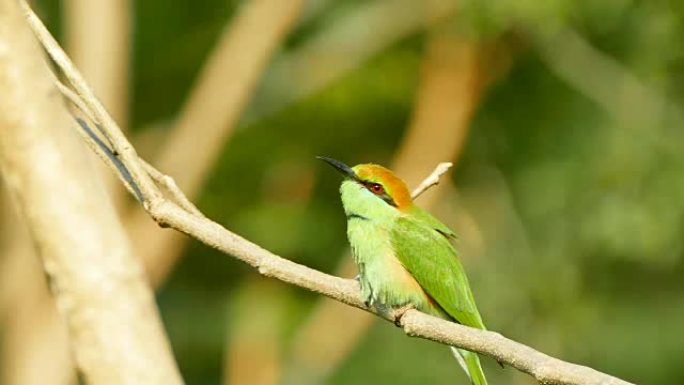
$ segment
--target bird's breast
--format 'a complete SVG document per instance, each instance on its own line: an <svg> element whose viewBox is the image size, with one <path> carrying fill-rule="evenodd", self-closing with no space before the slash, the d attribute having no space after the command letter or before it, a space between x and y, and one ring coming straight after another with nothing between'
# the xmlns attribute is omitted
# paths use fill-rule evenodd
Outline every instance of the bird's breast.
<svg viewBox="0 0 684 385"><path fill-rule="evenodd" d="M362 294L367 301L379 303L388 307L398 307L410 303L422 310L427 311L432 301L412 275L406 269L397 258L392 245L389 229L368 218L362 218L348 215L348 236L356 263L358 267L361 284Z"/></svg>

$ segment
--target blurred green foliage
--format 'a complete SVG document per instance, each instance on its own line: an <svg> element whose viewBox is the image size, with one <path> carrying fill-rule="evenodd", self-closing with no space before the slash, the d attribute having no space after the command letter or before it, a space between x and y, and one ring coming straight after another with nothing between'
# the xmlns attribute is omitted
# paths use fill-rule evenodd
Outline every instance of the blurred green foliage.
<svg viewBox="0 0 684 385"><path fill-rule="evenodd" d="M469 240L464 238L464 257L481 310L490 328L554 355L645 384L684 384L684 267L682 233L684 229L684 160L681 105L684 100L684 3L670 0L549 1L507 1L491 2L467 1L455 21L486 40L499 40L513 47L512 67L488 89L472 123L469 139L453 180L459 190L437 215L452 224L463 211L474 217L485 242L480 255L467 255ZM338 177L315 161L314 155L330 155L352 164L370 161L388 163L406 127L413 106L425 36L422 32L405 38L324 89L277 112L240 127L224 151L198 204L207 215L247 238L287 258L332 273L346 246L345 225L337 194ZM237 1L211 0L200 2L149 0L134 2L132 127L138 131L152 123L173 119L219 34L238 8ZM184 376L188 384L218 384L236 289L255 272L217 252L194 242L159 295L162 314ZM378 323L329 382L336 384L381 383L466 383L446 348L428 342L406 338L389 324ZM543 52L549 39L566 30L574 31L619 69L635 75L651 93L623 102L624 89L612 87L606 101L620 107L609 111L580 86L559 75ZM317 299L315 295L281 284L280 289L290 305L282 335L284 348ZM335 23L339 9L359 4L327 1L318 14L301 24L284 46L285 52L315 35L327 23ZM529 383L525 376L484 361L492 383ZM60 29L55 2L43 2L53 28ZM579 75L591 77L594 65L586 62ZM663 108L654 113L640 110L654 103Z"/></svg>

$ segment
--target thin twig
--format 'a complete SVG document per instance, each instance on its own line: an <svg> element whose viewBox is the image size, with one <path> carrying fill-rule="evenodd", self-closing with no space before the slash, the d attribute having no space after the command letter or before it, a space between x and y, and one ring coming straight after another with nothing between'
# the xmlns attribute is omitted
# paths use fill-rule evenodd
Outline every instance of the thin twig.
<svg viewBox="0 0 684 385"><path fill-rule="evenodd" d="M169 193L177 204L189 212L200 216L204 216L188 198L183 194L173 178L162 173L143 159L139 158L144 169L155 182ZM111 139L108 147L101 141L84 121L77 119L86 135L90 136L93 142L98 148L96 152L102 156L106 156L109 160L115 164L118 172L130 186L129 189L137 197L141 197L139 190L136 192L136 187L129 175L127 169L120 164L111 148ZM59 81L55 79L55 84L57 88L64 97L75 106L92 122L98 127L101 127L94 113L89 106L85 104L79 95L70 88ZM100 130L104 136L108 136L105 130Z"/></svg>
<svg viewBox="0 0 684 385"><path fill-rule="evenodd" d="M143 203L143 196L139 186L133 178L128 169L118 157L116 153L106 144L101 140L85 121L79 118L75 118L82 130L80 132L84 133L100 150L97 152L99 156L104 155L108 160L107 164L112 163L116 169L117 173L124 181L127 188L132 192L134 196L139 202ZM102 127L98 125L99 131L103 131Z"/></svg>
<svg viewBox="0 0 684 385"><path fill-rule="evenodd" d="M191 201L183 194L173 178L160 172L146 161L140 159L144 169L157 184L165 188L179 206L191 213L195 215L204 216ZM77 121L85 133L90 138L97 148L97 153L108 158L116 167L118 172L125 180L126 184L134 195L140 199L141 197L140 193L127 170L117 159L110 147L102 142L84 121L77 119ZM59 81L55 81L55 84L62 95L73 104L85 115L93 122L97 125L97 121L94 114L75 92ZM106 131L102 133L106 136Z"/></svg>
<svg viewBox="0 0 684 385"><path fill-rule="evenodd" d="M138 200L142 202L143 197L141 192L133 180L128 170L118 158L112 149L111 141L105 132L101 129L102 125L98 124L98 120L91 109L83 101L78 94L62 83L58 81L55 76L54 83L59 92L70 102L75 106L99 128L101 133L105 136L109 143L105 144L85 122L78 118L76 120L80 127L79 134L86 139L86 142L91 148L101 159L105 160L105 164L114 170L116 175L124 182L124 185Z"/></svg>
<svg viewBox="0 0 684 385"><path fill-rule="evenodd" d="M133 5L131 0L66 0L61 2L63 14L63 25L65 45L71 58L115 119L126 128L128 119L129 82L131 59L131 48Z"/></svg>
<svg viewBox="0 0 684 385"><path fill-rule="evenodd" d="M55 79L55 85L62 95L80 111L92 122L97 125L100 124L93 113L77 94L70 88L59 81L60 80Z"/></svg>
<svg viewBox="0 0 684 385"><path fill-rule="evenodd" d="M102 118L103 128L112 138L115 149L122 151L122 162L131 172L132 177L140 186L146 197L144 208L161 225L173 228L238 259L257 269L260 274L322 294L346 304L374 313L401 326L408 335L428 339L491 356L499 361L531 375L544 384L591 385L626 385L630 383L590 368L558 360L519 343L508 339L494 332L475 329L444 320L411 309L404 313L380 312L368 307L361 298L357 281L335 277L285 259L274 254L228 230L219 224L206 218L192 214L171 201L165 199L144 170L144 166L119 128L98 103L78 73L39 20L22 0L34 31L66 75L77 83L76 88L87 103L94 103L98 118Z"/></svg>
<svg viewBox="0 0 684 385"><path fill-rule="evenodd" d="M162 199L162 195L144 170L133 147L128 141L119 127L96 97L72 62L38 17L24 0L19 1L31 29L48 54L62 71L86 106L91 110L101 125L106 127L115 154L125 164L137 183L143 197L143 204L147 207L153 204L155 200Z"/></svg>
<svg viewBox="0 0 684 385"><path fill-rule="evenodd" d="M412 191L411 195L412 199L416 199L418 197L429 188L438 184L441 176L447 172L454 164L450 162L443 162L438 164L431 174L424 180Z"/></svg>

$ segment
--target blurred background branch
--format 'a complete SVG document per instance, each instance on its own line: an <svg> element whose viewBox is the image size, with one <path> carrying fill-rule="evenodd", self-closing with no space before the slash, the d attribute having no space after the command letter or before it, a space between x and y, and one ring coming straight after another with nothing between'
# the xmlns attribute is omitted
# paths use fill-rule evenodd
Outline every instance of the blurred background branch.
<svg viewBox="0 0 684 385"><path fill-rule="evenodd" d="M297 19L303 0L283 2L275 0L251 0L244 3L235 19L226 25L223 35L205 65L177 120L152 163L164 172L173 175L177 183L191 198L197 195L220 154L230 137L240 116L250 97L264 68ZM173 232L160 232L155 224L142 212L137 210L132 210L127 220L130 236L136 249L143 256L150 279L157 285L164 279L182 252L183 236Z"/></svg>
<svg viewBox="0 0 684 385"><path fill-rule="evenodd" d="M455 11L456 2L439 0L427 2L417 2L409 0L380 0L360 4L343 10L339 16L295 49L285 53L275 60L266 76L256 97L256 102L245 118L246 122L253 122L256 118L271 114L278 111L289 104L312 94L351 71L383 50L412 34L421 31L429 25L447 17Z"/></svg>
<svg viewBox="0 0 684 385"><path fill-rule="evenodd" d="M571 86L601 106L614 118L623 123L636 127L647 125L657 125L668 114L682 122L683 115L680 107L673 104L665 97L645 83L637 76L614 59L594 47L581 36L577 31L567 28L547 37L539 38L540 53L550 69Z"/></svg>
<svg viewBox="0 0 684 385"><path fill-rule="evenodd" d="M46 375L61 385L75 380L74 364L67 346L68 337L65 323L59 316L54 302L50 295L38 256L24 220L6 192L2 194L4 226L2 232L0 270L2 287L0 291L0 325L2 329L2 344L0 350L0 383L5 384L39 385L44 383ZM50 346L56 349L35 349L36 346Z"/></svg>
<svg viewBox="0 0 684 385"><path fill-rule="evenodd" d="M2 372L5 376L4 384L43 384L45 378L50 378L58 385L74 380L73 366L66 345L66 330L52 303L33 250L33 246L26 236L12 236L8 252L3 253L7 266L0 271L8 277L0 281L16 288L2 288L2 292L7 294L6 300L19 310L7 320L5 359ZM65 38L70 54L113 116L125 127L128 123L129 83L129 73L131 14L128 1L91 1L69 0L62 2L65 24ZM114 197L117 207L121 206L122 188L109 173L103 173L103 178L107 181L110 195ZM19 306L19 302L32 303L32 311L23 311L24 305ZM11 233L22 231L21 226L7 226ZM16 344L21 344L20 350Z"/></svg>
<svg viewBox="0 0 684 385"><path fill-rule="evenodd" d="M86 381L92 384L178 384L182 382L164 334L151 291L146 285L140 265L130 252L124 232L106 195L77 139L70 127L73 122L55 92L53 78L27 25L24 11L15 0L0 1L0 45L7 48L0 56L0 82L4 91L0 103L0 125L4 127L0 141L0 166L4 179L28 226L60 313L67 323L73 353ZM14 312L15 317L28 310L33 317L45 315L30 306ZM43 338L54 338L60 335L53 330L45 328ZM32 365L27 362L17 361L15 365ZM43 303L31 303L41 309Z"/></svg>
<svg viewBox="0 0 684 385"><path fill-rule="evenodd" d="M279 283L265 280L255 277L250 277L247 282L242 284L231 300L229 306L237 308L230 314L236 314L231 319L228 337L226 341L226 353L224 366L223 385L253 384L258 385L273 385L280 384L284 351L280 343L283 337L287 308L290 303L289 299L283 292L283 287Z"/></svg>

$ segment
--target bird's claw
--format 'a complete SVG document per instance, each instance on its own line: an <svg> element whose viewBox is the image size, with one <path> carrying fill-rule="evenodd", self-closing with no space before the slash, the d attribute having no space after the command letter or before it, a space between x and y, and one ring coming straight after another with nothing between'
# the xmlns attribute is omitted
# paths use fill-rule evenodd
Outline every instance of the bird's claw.
<svg viewBox="0 0 684 385"><path fill-rule="evenodd" d="M393 310L394 322L396 326L401 327L401 320L403 316L407 311L416 309L415 305L413 304L406 304Z"/></svg>

